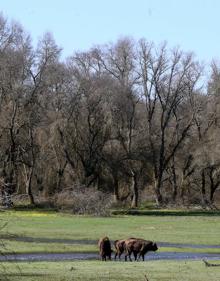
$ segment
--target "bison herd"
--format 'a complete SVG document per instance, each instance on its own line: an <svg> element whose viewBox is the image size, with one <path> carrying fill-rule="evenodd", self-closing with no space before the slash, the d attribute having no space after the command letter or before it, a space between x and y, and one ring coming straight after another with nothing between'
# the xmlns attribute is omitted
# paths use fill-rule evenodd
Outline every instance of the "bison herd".
<svg viewBox="0 0 220 281"><path fill-rule="evenodd" d="M128 257L130 261L132 261L131 257L132 253L136 262L137 261L142 257L143 262L144 260L145 254L150 251L157 251L158 249L157 245L155 242L142 239L138 238L132 238L134 237L126 239L120 240L115 240L114 243L115 251L115 255L114 259L116 260L118 258L120 260L122 254L124 253L125 255L125 260L126 262ZM105 237L100 239L98 243L100 256L103 261L106 261L107 257L110 261L111 259L111 255L113 251L111 247L111 243L108 237Z"/></svg>

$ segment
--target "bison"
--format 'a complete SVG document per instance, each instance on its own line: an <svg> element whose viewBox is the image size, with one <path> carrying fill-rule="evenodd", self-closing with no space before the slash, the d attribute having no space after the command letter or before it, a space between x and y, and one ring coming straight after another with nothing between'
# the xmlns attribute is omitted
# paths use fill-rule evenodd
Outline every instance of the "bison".
<svg viewBox="0 0 220 281"><path fill-rule="evenodd" d="M124 239L122 240L116 240L114 241L115 251L115 261L118 255L119 261L122 254L124 251L124 245L126 240Z"/></svg>
<svg viewBox="0 0 220 281"><path fill-rule="evenodd" d="M128 241L133 240L138 238L134 238L133 237L126 239L116 240L114 241L115 251L115 261L118 255L119 261L121 256L125 250L125 243L128 243Z"/></svg>
<svg viewBox="0 0 220 281"><path fill-rule="evenodd" d="M131 255L133 252L135 259L135 260L139 260L141 256L144 262L144 257L147 252L152 251L157 251L158 249L157 244L152 241L148 241L143 239L129 239L125 241L124 245L126 254L125 255L125 260L127 260L127 256L128 256L130 261L132 261L131 259Z"/></svg>
<svg viewBox="0 0 220 281"><path fill-rule="evenodd" d="M112 252L111 245L110 241L108 237L103 237L105 238L100 238L100 239L98 243L100 256L102 260L102 261L106 261L106 257L108 257L110 261L111 259L111 254Z"/></svg>

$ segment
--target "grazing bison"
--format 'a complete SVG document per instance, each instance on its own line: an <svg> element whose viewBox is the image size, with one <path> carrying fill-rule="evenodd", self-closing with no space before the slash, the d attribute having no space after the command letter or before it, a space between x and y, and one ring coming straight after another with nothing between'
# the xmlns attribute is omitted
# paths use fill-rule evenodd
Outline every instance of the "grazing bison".
<svg viewBox="0 0 220 281"><path fill-rule="evenodd" d="M126 254L125 255L125 260L127 260L127 256L129 256L129 260L132 261L131 259L131 255L133 252L135 259L135 260L139 260L141 256L144 262L144 257L147 252L152 251L157 251L158 249L157 244L151 241L149 241L142 239L129 239L127 240L126 240L124 245ZM138 255L138 259L137 257Z"/></svg>
<svg viewBox="0 0 220 281"><path fill-rule="evenodd" d="M112 252L111 245L110 241L108 237L103 237L105 238L100 238L100 239L98 243L100 256L102 260L102 261L106 261L106 257L108 257L110 261L111 259L111 254Z"/></svg>

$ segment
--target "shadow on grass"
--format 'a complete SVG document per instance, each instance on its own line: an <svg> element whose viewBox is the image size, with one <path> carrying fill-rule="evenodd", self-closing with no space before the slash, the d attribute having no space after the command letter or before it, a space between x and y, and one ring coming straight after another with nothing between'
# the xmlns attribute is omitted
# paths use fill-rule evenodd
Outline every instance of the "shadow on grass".
<svg viewBox="0 0 220 281"><path fill-rule="evenodd" d="M36 211L43 212L41 211L48 212L57 212L58 210L54 205L50 204L46 204L42 203L43 204L29 205L31 204L27 205L18 205L14 206L11 210L20 211Z"/></svg>
<svg viewBox="0 0 220 281"><path fill-rule="evenodd" d="M6 278L15 277L40 277L53 276L49 274L37 273L21 273L17 272L19 273L4 273L2 274L1 272L1 277L8 277Z"/></svg>
<svg viewBox="0 0 220 281"><path fill-rule="evenodd" d="M147 216L211 216L220 216L220 211L218 210L207 210L209 211L203 210L145 210L133 209L129 209L127 210L113 210L111 214L114 215L128 215Z"/></svg>

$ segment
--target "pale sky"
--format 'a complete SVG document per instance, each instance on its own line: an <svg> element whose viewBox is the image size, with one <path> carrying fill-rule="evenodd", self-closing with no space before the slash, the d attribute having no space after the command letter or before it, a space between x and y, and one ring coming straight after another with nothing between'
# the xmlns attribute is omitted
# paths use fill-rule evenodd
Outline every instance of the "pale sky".
<svg viewBox="0 0 220 281"><path fill-rule="evenodd" d="M13 20L18 21L31 36L34 44L45 32L50 31L53 35L58 45L63 48L63 56L66 57L73 54L75 50L86 50L95 45L107 43L111 41L115 41L121 36L131 36L137 39L144 38L157 44L166 40L170 47L180 46L185 51L194 51L198 59L208 63L214 58L220 58L220 0L110 0L38 0L34 1L28 0L0 0L0 10L9 21Z"/></svg>

